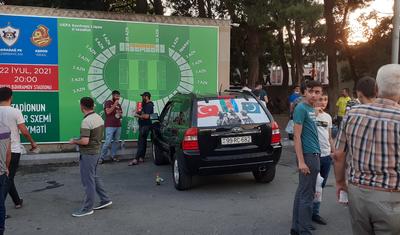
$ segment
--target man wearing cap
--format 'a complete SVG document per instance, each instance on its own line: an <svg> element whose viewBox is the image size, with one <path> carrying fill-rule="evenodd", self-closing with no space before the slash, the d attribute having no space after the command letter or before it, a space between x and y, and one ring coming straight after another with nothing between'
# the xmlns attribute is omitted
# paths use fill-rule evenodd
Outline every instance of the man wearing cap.
<svg viewBox="0 0 400 235"><path fill-rule="evenodd" d="M136 156L129 164L130 166L135 165L144 161L145 153L146 155L147 139L149 132L150 134L152 123L150 119L150 114L153 114L154 110L154 105L152 101L150 100L152 95L148 92L143 92L145 93L141 94L142 98L142 109L136 111L135 115L138 119L139 129L138 143L138 147Z"/></svg>

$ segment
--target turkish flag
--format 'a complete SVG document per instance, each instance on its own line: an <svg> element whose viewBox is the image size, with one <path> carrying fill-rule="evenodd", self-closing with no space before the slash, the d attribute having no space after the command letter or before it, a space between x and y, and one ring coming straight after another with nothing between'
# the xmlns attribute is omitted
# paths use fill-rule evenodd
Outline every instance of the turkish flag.
<svg viewBox="0 0 400 235"><path fill-rule="evenodd" d="M199 105L198 108L198 118L203 118L213 116L218 116L219 112L219 109L217 105Z"/></svg>

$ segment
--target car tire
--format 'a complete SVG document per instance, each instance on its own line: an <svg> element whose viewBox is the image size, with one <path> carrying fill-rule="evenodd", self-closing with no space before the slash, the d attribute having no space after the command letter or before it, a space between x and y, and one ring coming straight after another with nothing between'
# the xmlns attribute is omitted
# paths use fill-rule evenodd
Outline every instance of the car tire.
<svg viewBox="0 0 400 235"><path fill-rule="evenodd" d="M152 153L153 161L155 165L164 165L168 163L168 161L164 155L162 151L157 145L153 143L152 146Z"/></svg>
<svg viewBox="0 0 400 235"><path fill-rule="evenodd" d="M256 182L261 183L268 183L272 181L274 179L276 170L276 166L269 166L271 167L266 167L268 168L264 171L256 170L253 171L253 175L256 181Z"/></svg>
<svg viewBox="0 0 400 235"><path fill-rule="evenodd" d="M172 168L172 173L174 185L176 189L181 191L186 190L191 188L192 184L192 176L186 172L184 165L183 159L179 156L175 156L173 159Z"/></svg>

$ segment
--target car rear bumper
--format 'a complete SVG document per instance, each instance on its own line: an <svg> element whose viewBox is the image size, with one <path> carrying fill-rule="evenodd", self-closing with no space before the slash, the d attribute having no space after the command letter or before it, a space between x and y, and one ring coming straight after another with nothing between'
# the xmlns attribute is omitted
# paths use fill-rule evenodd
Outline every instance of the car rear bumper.
<svg viewBox="0 0 400 235"><path fill-rule="evenodd" d="M266 167L275 166L279 162L281 154L282 148L281 144L271 149L271 151L263 152L240 154L217 156L202 156L188 153L184 153L185 165L189 174L196 175L223 174L243 172L247 172Z"/></svg>

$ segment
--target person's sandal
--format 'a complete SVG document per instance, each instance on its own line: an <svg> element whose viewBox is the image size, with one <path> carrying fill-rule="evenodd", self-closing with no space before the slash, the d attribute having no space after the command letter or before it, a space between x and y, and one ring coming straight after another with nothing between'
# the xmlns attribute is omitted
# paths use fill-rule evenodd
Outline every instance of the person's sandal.
<svg viewBox="0 0 400 235"><path fill-rule="evenodd" d="M131 161L128 165L129 166L131 166L138 165L138 161L135 159Z"/></svg>
<svg viewBox="0 0 400 235"><path fill-rule="evenodd" d="M142 163L144 162L144 159L143 158L139 158L139 162Z"/></svg>

